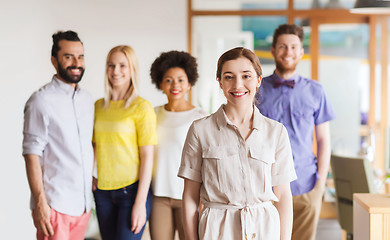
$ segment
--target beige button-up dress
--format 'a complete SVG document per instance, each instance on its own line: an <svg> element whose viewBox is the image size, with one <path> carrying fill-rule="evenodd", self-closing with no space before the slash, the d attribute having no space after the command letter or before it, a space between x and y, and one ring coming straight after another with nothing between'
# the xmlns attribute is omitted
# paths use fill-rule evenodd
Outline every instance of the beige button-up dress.
<svg viewBox="0 0 390 240"><path fill-rule="evenodd" d="M278 211L271 202L278 200L271 187L288 183L296 179L290 144L287 131L283 125L262 115L255 106L254 108L253 130L246 140L240 135L238 128L226 117L222 105L218 111L209 116L194 122L189 129L183 150L181 166L177 176L201 183L200 194L201 201L204 206L199 219L199 239L214 240L218 239L229 240L249 239L280 240L280 221Z"/></svg>

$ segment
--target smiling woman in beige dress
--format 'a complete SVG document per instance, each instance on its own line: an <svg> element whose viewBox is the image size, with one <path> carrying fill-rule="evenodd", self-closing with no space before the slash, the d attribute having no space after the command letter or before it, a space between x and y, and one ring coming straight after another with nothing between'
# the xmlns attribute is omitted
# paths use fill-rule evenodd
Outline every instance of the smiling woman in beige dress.
<svg viewBox="0 0 390 240"><path fill-rule="evenodd" d="M290 182L296 179L291 150L287 132L283 125L263 116L254 105L253 100L257 89L260 85L262 72L260 63L256 55L250 50L239 47L225 52L218 61L217 72L217 80L227 100L214 114L196 121L190 127L183 150L182 160L178 175L185 179L183 196L184 224L186 239L221 239L225 240L250 239L282 240L291 239L292 219L292 199L290 187ZM199 215L198 211L200 202L204 206Z"/></svg>

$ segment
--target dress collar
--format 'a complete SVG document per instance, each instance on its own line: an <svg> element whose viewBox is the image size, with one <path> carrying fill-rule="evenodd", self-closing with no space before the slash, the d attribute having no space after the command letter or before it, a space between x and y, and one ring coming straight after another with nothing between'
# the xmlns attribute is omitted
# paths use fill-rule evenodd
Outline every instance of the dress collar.
<svg viewBox="0 0 390 240"><path fill-rule="evenodd" d="M230 125L234 126L234 125L227 117L223 107L226 105L224 104L222 104L216 112L215 114L216 116L217 126L220 131L221 127L226 127L226 125ZM255 129L260 130L260 129L262 125L261 123L264 117L263 116L255 105L252 105L254 110L253 117L253 121L252 128Z"/></svg>

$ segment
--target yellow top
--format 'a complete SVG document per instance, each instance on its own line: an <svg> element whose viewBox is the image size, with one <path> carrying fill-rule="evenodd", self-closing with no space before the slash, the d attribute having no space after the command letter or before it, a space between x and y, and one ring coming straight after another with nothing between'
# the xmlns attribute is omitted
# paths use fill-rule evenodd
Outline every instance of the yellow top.
<svg viewBox="0 0 390 240"><path fill-rule="evenodd" d="M101 99L95 102L95 120L93 140L95 147L95 151L97 163L98 181L98 188L104 190L112 190L121 188L136 182L139 178L139 166L140 162L139 155L139 147L149 145L157 145L156 128L156 118L154 110L150 102L149 102L138 96L131 104L128 108L124 109L124 100L118 101L111 101L108 108L103 109L104 100Z"/></svg>

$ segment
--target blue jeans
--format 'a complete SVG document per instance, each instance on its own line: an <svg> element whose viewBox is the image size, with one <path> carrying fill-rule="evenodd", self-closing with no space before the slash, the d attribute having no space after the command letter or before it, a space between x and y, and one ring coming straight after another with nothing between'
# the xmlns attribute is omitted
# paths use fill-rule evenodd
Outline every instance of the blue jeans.
<svg viewBox="0 0 390 240"><path fill-rule="evenodd" d="M131 220L132 208L134 204L138 187L138 181L121 189L113 190L98 190L94 191L94 196L96 204L96 209L100 232L103 240L140 240L142 236L145 226L145 224L142 229L138 234L134 234L131 230ZM147 218L148 220L151 210L152 198L151 189L149 189L146 205Z"/></svg>

